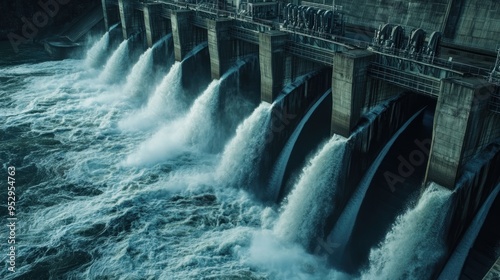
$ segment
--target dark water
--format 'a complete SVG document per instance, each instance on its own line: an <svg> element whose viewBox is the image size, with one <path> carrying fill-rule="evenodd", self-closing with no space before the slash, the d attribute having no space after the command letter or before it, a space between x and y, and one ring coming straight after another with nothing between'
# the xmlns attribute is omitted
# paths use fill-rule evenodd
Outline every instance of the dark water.
<svg viewBox="0 0 500 280"><path fill-rule="evenodd" d="M163 75L150 75L145 69L150 63L146 52L124 76L109 69L119 69L127 52L116 53L98 67L86 60L50 61L39 47L26 45L20 54L13 54L8 43L0 46L0 148L1 170L6 176L9 166L16 168L16 273L9 272L7 259L8 245L6 241L1 244L5 262L0 274L1 279L347 279L354 277L336 271L326 264L326 256L314 256L304 249L327 215L330 198L335 195L335 187L330 184L338 174L346 140L336 136L319 147L317 153L304 166L283 205L268 205L254 199L245 183L257 168L255 164L266 136L261 129L269 120L270 104L257 105L226 93L225 110L231 116L222 121L215 116L220 102L221 81L212 81L203 92L192 93L196 98L189 99L180 84L179 62L175 64ZM424 195L419 204L400 216L379 249L370 256L371 271L356 274L368 279L400 277L400 267L389 264L385 271L387 252L402 243L408 251L415 250L430 231L422 232L414 241L404 233L415 228L410 226L415 219L421 223L434 214L429 207L443 207L448 194L434 190ZM4 202L0 217L7 222L7 210ZM133 81L150 84L150 89L139 88ZM0 228L0 236L9 236L7 226ZM420 278L422 271L409 272L413 278ZM7 192L2 191L0 201L7 201ZM225 124L224 133L218 133L221 123ZM406 258L402 267L415 261Z"/></svg>
<svg viewBox="0 0 500 280"><path fill-rule="evenodd" d="M226 180L236 180L224 175L251 167L252 162L237 162L240 151L253 151L260 141L247 141L252 127L260 127L269 111L269 105L262 105L242 127L226 136L216 135L213 131L217 123L211 116L220 85L218 81L212 82L196 100L182 100L175 64L163 80L153 78L147 82L159 85L156 89L142 93L144 98L136 99L137 89L129 96L125 77L113 77L113 73L107 73L107 79L102 79L104 68L89 68L84 60L49 61L42 49L30 45L17 56L2 56L0 72L0 102L2 123L0 129L2 169L5 173L10 165L16 168L17 225L16 230L16 273L8 272L9 264L5 262L1 274L2 279L281 279L287 279L291 275L321 279L330 272L319 259L306 253L299 245L291 243L275 243L270 229L278 215L278 206L270 208L254 200L251 194L237 188L228 188ZM231 109L249 116L253 109L244 101L245 107ZM273 249L261 245L262 238L273 244ZM3 45L1 53L9 53L9 45ZM2 226L1 235L8 236L7 228ZM2 243L2 250L7 253L7 243ZM109 77L122 81L109 83ZM7 219L6 211L2 211L2 219ZM219 141L223 145L207 145ZM2 192L2 201L6 201L6 194ZM289 270L292 263L297 269Z"/></svg>

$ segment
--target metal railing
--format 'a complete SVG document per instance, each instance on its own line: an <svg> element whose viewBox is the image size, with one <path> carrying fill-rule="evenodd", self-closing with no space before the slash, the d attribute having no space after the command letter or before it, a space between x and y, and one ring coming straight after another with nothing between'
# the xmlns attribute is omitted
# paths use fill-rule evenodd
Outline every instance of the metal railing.
<svg viewBox="0 0 500 280"><path fill-rule="evenodd" d="M255 31L249 30L241 27L231 26L229 30L230 34L230 36L236 39L244 41L250 43L255 44L259 44L259 33Z"/></svg>
<svg viewBox="0 0 500 280"><path fill-rule="evenodd" d="M440 79L428 76L412 73L405 72L395 68L390 67L380 64L376 63L372 63L370 66L368 71L370 76L407 89L420 93L434 97L439 96L440 88Z"/></svg>
<svg viewBox="0 0 500 280"><path fill-rule="evenodd" d="M335 52L331 50L327 50L309 45L298 43L294 41L287 41L285 48L287 52L296 56L304 58L321 64L329 66L333 66L333 59Z"/></svg>
<svg viewBox="0 0 500 280"><path fill-rule="evenodd" d="M441 58L428 55L424 54L412 54L408 51L404 49L394 49L371 45L369 50L375 53L385 56L390 56L410 61L416 63L440 68L440 69L456 73L461 75L468 74L485 78L491 73L491 70L481 67L458 62L446 60Z"/></svg>
<svg viewBox="0 0 500 280"><path fill-rule="evenodd" d="M208 25L207 18L199 17L200 16L195 16L194 18L193 16L191 23L195 26L196 26L207 29Z"/></svg>

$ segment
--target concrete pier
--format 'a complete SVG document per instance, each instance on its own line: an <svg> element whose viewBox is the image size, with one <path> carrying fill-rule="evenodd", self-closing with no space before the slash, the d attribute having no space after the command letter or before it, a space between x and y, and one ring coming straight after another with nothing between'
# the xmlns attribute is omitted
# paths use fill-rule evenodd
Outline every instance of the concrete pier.
<svg viewBox="0 0 500 280"><path fill-rule="evenodd" d="M208 36L208 45L210 56L210 61L211 73L212 79L219 79L228 69L230 65L231 59L234 55L233 48L233 43L229 33L229 28L233 20L209 20L207 28Z"/></svg>
<svg viewBox="0 0 500 280"><path fill-rule="evenodd" d="M284 48L288 34L277 31L271 31L259 34L259 57L261 76L261 100L272 104L284 86L284 72L283 72L285 56L285 50Z"/></svg>
<svg viewBox="0 0 500 280"><path fill-rule="evenodd" d="M171 32L171 25L167 19L163 19L161 15L162 11L162 5L157 3L149 4L144 6L144 21L146 34L146 38L148 47L152 47L158 40L167 34Z"/></svg>
<svg viewBox="0 0 500 280"><path fill-rule="evenodd" d="M110 3L113 1L107 0L102 0L102 7L104 19L105 26L106 30L109 30L111 26L119 22L120 22L120 15L119 8L116 4Z"/></svg>
<svg viewBox="0 0 500 280"><path fill-rule="evenodd" d="M193 16L193 12L188 10L179 10L175 11L172 11L171 20L174 49L175 61L182 61L186 55L192 48L192 44L190 44L191 38L193 31L193 27L190 22L191 17Z"/></svg>
<svg viewBox="0 0 500 280"><path fill-rule="evenodd" d="M474 129L479 126L483 119L488 102L483 96L488 96L488 93L492 91L492 86L483 80L476 78L451 78L442 80L441 85L441 91L438 99L434 121L434 130L430 155L425 181L427 182L432 181L450 189L454 189L462 167L464 163L464 157L468 154L473 154L479 140L480 133Z"/></svg>
<svg viewBox="0 0 500 280"><path fill-rule="evenodd" d="M144 29L144 23L143 14L139 11L134 9L134 3L130 1L122 0L118 0L121 21L122 27L123 38L126 39L130 38L134 34L138 33Z"/></svg>
<svg viewBox="0 0 500 280"><path fill-rule="evenodd" d="M365 96L366 96L367 74L368 67L374 55L370 52L362 50L356 50L336 55L333 59L332 88L333 97L332 114L332 126L331 130L332 134L338 134L348 138L356 125L360 118Z"/></svg>

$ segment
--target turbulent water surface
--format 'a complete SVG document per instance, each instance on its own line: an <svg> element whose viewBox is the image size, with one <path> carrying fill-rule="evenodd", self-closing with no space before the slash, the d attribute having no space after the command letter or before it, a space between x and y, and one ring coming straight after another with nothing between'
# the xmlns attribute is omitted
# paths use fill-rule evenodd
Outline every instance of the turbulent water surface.
<svg viewBox="0 0 500 280"><path fill-rule="evenodd" d="M52 62L35 46L27 46L21 54L0 56L0 157L5 177L9 166L16 167L17 224L16 231L16 273L9 273L7 261L0 273L1 279L83 279L328 279L360 277L343 275L326 264L326 257L316 256L307 252L310 242L320 235L316 228L323 223L331 207L329 203L335 195L335 185L346 145L345 138L334 137L323 146L304 168L290 195L282 206L265 204L257 200L250 191L266 136L262 128L268 124L272 105L262 104L252 109L230 135L214 136L218 123L214 116L219 105L221 80L215 80L191 100L184 98L180 83L181 63L174 64L162 80L143 73L151 70L151 52L147 51L137 62L127 62L127 41L123 42L111 55L105 55L103 46L108 39L104 37L90 52L90 57L108 57L104 67L91 67L94 63L70 59ZM370 269L364 275L376 275L385 279L399 276L399 265L387 259L394 257L412 264L425 253L414 249L426 238L423 234L418 240L408 240L407 231L426 229L432 235L432 229L439 220L425 205L432 204L440 208L447 195L431 190L416 207L398 219L386 239L370 256ZM133 102L126 96L141 91L133 81L149 84L151 89L139 92L144 102ZM415 253L411 256L387 255L385 250L400 252L402 247ZM422 265L415 264L414 270L419 274L428 264L424 259ZM122 73L127 63L136 64L129 73ZM0 52L8 54L9 45L0 45ZM1 227L0 236L8 236L7 227ZM3 203L1 217L6 220L6 208ZM2 256L7 250L6 243L2 243ZM6 193L2 191L2 201L6 201ZM409 226L414 218L419 223ZM422 219L429 216L428 223Z"/></svg>
<svg viewBox="0 0 500 280"><path fill-rule="evenodd" d="M16 275L34 279L59 278L80 279L268 279L280 274L286 264L303 258L280 260L284 267L270 267L260 265L255 240L263 231L262 222L273 223L277 209L266 208L243 189L231 187L216 174L229 173L233 165L223 163L223 152L207 152L203 142L213 127L210 117L210 101L217 92L219 83L214 81L183 115L159 112L164 98L175 99L176 93L169 93L167 87L178 88L179 65L174 65L163 81L147 81L159 85L148 93L152 101L134 107L122 99L128 83L116 84L113 73L108 72L125 62L119 53L126 49L124 42L113 54L104 68L93 68L80 60L44 61L45 54L33 47L11 60L2 60L0 92L0 126L2 170L14 165L17 171L18 218L16 274L7 273L7 262L1 272L1 279L12 279ZM133 116L157 125L144 129L126 129L137 124ZM279 247L312 258L296 245L275 244ZM161 139L165 139L176 148L170 151ZM236 147L244 143L233 143L249 139L234 139L232 145ZM303 273L316 274L307 265ZM159 132L166 136L155 140ZM6 234L6 228L2 226L1 235ZM240 165L252 165L251 160ZM93 55L101 56L94 48ZM150 115L145 108L153 110Z"/></svg>

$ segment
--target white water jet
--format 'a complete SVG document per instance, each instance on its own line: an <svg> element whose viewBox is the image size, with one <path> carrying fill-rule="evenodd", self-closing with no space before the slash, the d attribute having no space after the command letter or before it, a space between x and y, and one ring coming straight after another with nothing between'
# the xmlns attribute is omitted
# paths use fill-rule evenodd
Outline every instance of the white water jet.
<svg viewBox="0 0 500 280"><path fill-rule="evenodd" d="M104 56L109 45L109 32L106 32L98 41L93 44L93 45L88 51L86 55L85 61L85 65L90 68L96 67L97 66L101 63L104 58Z"/></svg>
<svg viewBox="0 0 500 280"><path fill-rule="evenodd" d="M171 39L172 37L172 33L170 33L166 35L160 39L155 43L153 44L152 48L154 49L161 46L162 45L167 41Z"/></svg>
<svg viewBox="0 0 500 280"><path fill-rule="evenodd" d="M432 182L426 189L420 198L416 206L410 209L398 217L385 238L378 247L371 250L369 258L369 269L363 273L361 278L369 280L378 279L413 279L417 280L429 278L431 272L435 264L439 262L444 256L446 252L445 237L445 220L449 209L450 199L452 192Z"/></svg>
<svg viewBox="0 0 500 280"><path fill-rule="evenodd" d="M137 165L154 164L180 155L190 150L193 146L197 146L202 150L211 144L211 138L214 129L213 120L213 116L218 105L218 94L221 80L213 80L206 90L195 100L192 106L186 115L166 125L140 146L137 151L130 155L126 161L126 165Z"/></svg>
<svg viewBox="0 0 500 280"><path fill-rule="evenodd" d="M255 109L251 115L247 118L237 127L236 134L225 147L221 160L216 171L216 176L220 181L232 186L236 185L245 186L252 183L258 175L258 161L262 154L265 146L266 140L267 129L271 114L271 106L267 103L263 102Z"/></svg>
<svg viewBox="0 0 500 280"><path fill-rule="evenodd" d="M195 55L209 45L208 44L207 42L206 42L204 42L196 46L187 54L183 60L184 61L188 60L190 58Z"/></svg>
<svg viewBox="0 0 500 280"><path fill-rule="evenodd" d="M145 99L148 91L150 87L150 80L153 75L153 48L148 48L139 58L139 60L135 64L127 77L126 82L124 89L125 94L131 97L135 97L141 99Z"/></svg>
<svg viewBox="0 0 500 280"><path fill-rule="evenodd" d="M347 139L334 135L316 154L304 168L297 183L295 185L291 193L288 195L286 203L273 230L275 234L285 241L298 242L306 247L315 236L317 231L323 224L333 208L333 201L336 190L336 185L342 166Z"/></svg>
<svg viewBox="0 0 500 280"><path fill-rule="evenodd" d="M99 77L101 81L108 82L112 82L119 79L123 76L128 64L128 54L129 50L128 45L129 40L127 39L122 42L119 46L113 53L109 60L107 62L104 68Z"/></svg>
<svg viewBox="0 0 500 280"><path fill-rule="evenodd" d="M146 105L137 111L127 117L119 123L119 127L124 130L133 130L149 129L155 127L170 117L176 116L180 112L184 111L186 106L184 98L184 92L181 83L181 62L176 62L171 68L167 74L156 88L153 94L149 99Z"/></svg>

